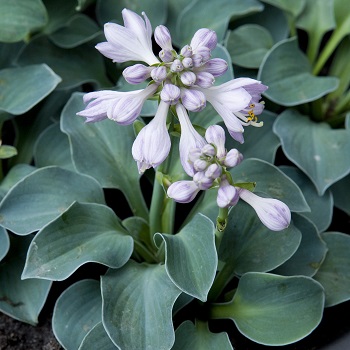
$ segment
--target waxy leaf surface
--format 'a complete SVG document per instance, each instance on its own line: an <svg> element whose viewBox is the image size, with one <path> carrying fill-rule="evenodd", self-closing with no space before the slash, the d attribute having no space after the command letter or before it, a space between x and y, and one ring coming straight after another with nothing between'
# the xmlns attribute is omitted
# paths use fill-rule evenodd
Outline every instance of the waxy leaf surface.
<svg viewBox="0 0 350 350"><path fill-rule="evenodd" d="M65 212L55 220L43 228L34 238L29 248L25 267L23 273L22 278L28 278L33 277L54 280L64 280L82 265L88 262L97 262L113 268L118 268L125 264L129 259L133 250L133 240L122 227L118 218L109 207L102 205L89 203L83 204L76 202Z"/></svg>
<svg viewBox="0 0 350 350"><path fill-rule="evenodd" d="M4 227L19 235L25 235L41 229L44 226L62 214L74 201L98 203L104 204L104 198L102 190L97 181L90 177L56 167L48 167L36 170L20 181L9 191L0 204L0 224Z"/></svg>
<svg viewBox="0 0 350 350"><path fill-rule="evenodd" d="M5 257L10 247L10 241L9 236L6 230L2 227L0 227L0 261Z"/></svg>
<svg viewBox="0 0 350 350"><path fill-rule="evenodd" d="M110 337L117 346L122 349L138 350L139 349L153 349L166 350L170 349L174 342L175 336L172 321L172 309L175 301L181 292L169 278L166 272L164 265L157 265L139 264L131 260L121 268L116 270L111 269L102 278L103 316L103 323L106 330Z"/></svg>
<svg viewBox="0 0 350 350"><path fill-rule="evenodd" d="M178 288L186 293L195 297L204 302L206 300L208 292L213 282L217 268L217 255L215 245L214 225L210 220L203 215L197 214L177 235L161 234L157 234L164 240L166 253L165 266L166 270L170 278Z"/></svg>
<svg viewBox="0 0 350 350"><path fill-rule="evenodd" d="M65 290L56 301L52 321L52 325L53 331L57 339L65 349L74 350L78 350L79 347L84 338L93 327L101 321L102 303L101 299L100 284L98 280L86 279L75 283Z"/></svg>
<svg viewBox="0 0 350 350"><path fill-rule="evenodd" d="M103 325L101 321L95 325L85 337L80 345L78 350L94 350L98 349L105 350L112 350L119 349L112 341L109 337L105 330Z"/></svg>
<svg viewBox="0 0 350 350"><path fill-rule="evenodd" d="M316 123L312 121L306 116L300 114L296 111L292 110L286 110L278 117L274 126L274 131L280 138L285 155L305 173L311 180L316 187L319 195L324 195L327 188L350 172L350 152L343 151L350 149L350 129L332 129L327 123Z"/></svg>

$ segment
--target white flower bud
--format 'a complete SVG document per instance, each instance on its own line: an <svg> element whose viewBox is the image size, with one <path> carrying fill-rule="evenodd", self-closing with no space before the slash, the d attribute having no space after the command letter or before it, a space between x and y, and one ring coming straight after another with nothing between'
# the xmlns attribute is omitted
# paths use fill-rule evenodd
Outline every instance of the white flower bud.
<svg viewBox="0 0 350 350"><path fill-rule="evenodd" d="M160 47L164 50L165 49L169 50L173 50L171 36L169 31L168 28L163 25L160 25L155 28L154 35L155 40Z"/></svg>
<svg viewBox="0 0 350 350"><path fill-rule="evenodd" d="M183 72L180 76L181 81L184 85L191 86L195 84L196 80L196 74L190 71L185 71L187 72Z"/></svg>
<svg viewBox="0 0 350 350"><path fill-rule="evenodd" d="M204 95L201 91L190 89L181 89L181 99L182 103L186 109L194 112L198 112L204 109L206 105L206 100Z"/></svg>
<svg viewBox="0 0 350 350"><path fill-rule="evenodd" d="M153 80L157 83L160 83L165 80L167 75L167 71L165 66L160 66L155 68L154 68L151 73L151 76Z"/></svg>
<svg viewBox="0 0 350 350"><path fill-rule="evenodd" d="M173 61L174 59L174 57L172 51L168 49L164 49L159 52L159 56L162 61L168 63Z"/></svg>
<svg viewBox="0 0 350 350"><path fill-rule="evenodd" d="M138 84L149 78L151 73L153 69L153 67L146 67L145 65L141 64L135 64L124 69L123 73L122 73L126 81L131 84Z"/></svg>
<svg viewBox="0 0 350 350"><path fill-rule="evenodd" d="M185 46L181 49L180 54L184 57L191 57L193 53L192 50L192 48L188 45Z"/></svg>
<svg viewBox="0 0 350 350"><path fill-rule="evenodd" d="M239 189L239 197L253 207L262 223L271 230L275 231L279 231L284 229L288 227L290 223L291 219L291 213L287 205L279 200L268 198L264 198L260 197L249 191L245 189Z"/></svg>
<svg viewBox="0 0 350 350"><path fill-rule="evenodd" d="M208 166L208 164L205 160L201 159L198 159L194 161L193 164L194 169L198 172L200 171L204 171Z"/></svg>
<svg viewBox="0 0 350 350"><path fill-rule="evenodd" d="M179 181L174 183L168 188L167 193L168 196L173 199L177 202L182 203L188 203L192 201L200 190L194 181Z"/></svg>
<svg viewBox="0 0 350 350"><path fill-rule="evenodd" d="M198 47L204 46L212 50L216 47L217 43L217 36L215 32L211 30L204 28L201 29L197 30L192 39L190 45L192 47L193 51L197 50Z"/></svg>
<svg viewBox="0 0 350 350"><path fill-rule="evenodd" d="M215 147L210 144L206 144L202 149L201 151L203 155L209 156L211 157L215 156L217 152L216 151Z"/></svg>
<svg viewBox="0 0 350 350"><path fill-rule="evenodd" d="M205 172L205 176L214 180L221 176L222 172L222 168L216 164L211 164L207 169Z"/></svg>
<svg viewBox="0 0 350 350"><path fill-rule="evenodd" d="M201 67L201 71L205 71L212 74L215 77L221 76L222 75L227 71L228 67L228 65L226 61L220 58L214 58L209 60Z"/></svg>
<svg viewBox="0 0 350 350"><path fill-rule="evenodd" d="M170 70L173 72L181 72L184 68L181 61L179 59L175 59L172 64L171 63Z"/></svg>
<svg viewBox="0 0 350 350"><path fill-rule="evenodd" d="M231 149L227 154L223 162L225 166L230 167L234 167L238 165L243 159L243 155L236 149Z"/></svg>
<svg viewBox="0 0 350 350"><path fill-rule="evenodd" d="M202 172L198 172L194 174L193 179L193 180L196 184L200 190L205 190L209 189L212 185L213 181L211 178L206 177L204 173Z"/></svg>
<svg viewBox="0 0 350 350"><path fill-rule="evenodd" d="M200 148L193 148L189 150L188 157L189 161L193 163L198 159L199 159L202 153Z"/></svg>
<svg viewBox="0 0 350 350"><path fill-rule="evenodd" d="M200 72L196 73L196 85L197 85L205 89L210 87L214 84L215 80L214 76L212 74L202 71L204 72Z"/></svg>
<svg viewBox="0 0 350 350"><path fill-rule="evenodd" d="M185 57L182 61L182 63L185 69L186 68L191 68L193 67L193 63L192 58L188 57Z"/></svg>
<svg viewBox="0 0 350 350"><path fill-rule="evenodd" d="M219 159L224 157L226 156L225 139L225 132L223 128L221 126L217 125L212 125L207 128L206 132L205 137L208 143L214 144L216 148L216 154Z"/></svg>
<svg viewBox="0 0 350 350"><path fill-rule="evenodd" d="M217 197L217 205L222 208L226 207L230 207L236 205L239 199L239 195L238 192L234 186L230 185L228 181L225 179L221 181Z"/></svg>
<svg viewBox="0 0 350 350"><path fill-rule="evenodd" d="M170 105L175 105L179 101L181 92L179 88L176 86L172 84L165 84L160 94L161 100L165 102Z"/></svg>

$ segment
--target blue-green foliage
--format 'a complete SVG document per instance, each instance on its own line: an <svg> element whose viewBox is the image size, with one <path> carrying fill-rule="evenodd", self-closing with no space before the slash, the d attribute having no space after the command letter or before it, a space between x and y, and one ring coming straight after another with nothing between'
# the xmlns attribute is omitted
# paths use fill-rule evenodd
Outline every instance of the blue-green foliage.
<svg viewBox="0 0 350 350"><path fill-rule="evenodd" d="M350 74L349 53L350 14L345 0L301 0L295 1L269 0L138 0L132 1L108 0L24 0L14 1L0 0L0 122L1 128L0 159L6 159L0 169L0 311L35 326L53 281L66 279L84 264L94 262L108 269L99 280L95 274L70 286L57 300L53 318L53 330L59 342L66 350L113 349L233 349L226 333L211 333L207 323L210 319L225 318L250 340L267 345L285 345L302 339L315 329L322 318L323 309L350 299L350 236L344 232L327 232L332 221L334 206L350 216ZM103 24L109 21L123 24L121 14L124 6L140 14L145 11L154 27L164 23L171 31L173 44L179 48L188 43L198 28L210 28L217 32L219 46L212 54L229 62L229 70L216 84L244 76L260 80L269 87L264 96L266 109L258 119L265 122L262 128L247 128L243 146L227 136L226 148L237 148L245 157L244 162L230 172L236 183L256 183L255 192L284 201L293 213L291 226L279 233L264 227L252 209L242 202L230 210L220 248L215 230L217 214L216 187L202 194L188 215L175 216L175 206L157 183L153 171L147 171L143 185L130 151L136 134L131 126L121 126L110 120L89 124L75 114L84 108L83 92L105 89L126 90L121 72L129 63L113 64L93 47L104 40ZM194 125L202 129L221 121L211 107L191 116ZM167 173L174 178L182 177L178 151L173 148ZM173 306L177 300L176 312L183 308L181 323L175 332L172 321ZM157 101L148 101L141 114L144 118L154 116ZM158 207L147 205L147 193L153 184L155 197L162 198ZM128 207L127 219L118 218L125 215L122 206ZM113 190L113 199L103 196ZM326 32L331 32L328 41L323 40ZM190 300L195 307L185 309ZM176 146L178 135L172 135Z"/></svg>

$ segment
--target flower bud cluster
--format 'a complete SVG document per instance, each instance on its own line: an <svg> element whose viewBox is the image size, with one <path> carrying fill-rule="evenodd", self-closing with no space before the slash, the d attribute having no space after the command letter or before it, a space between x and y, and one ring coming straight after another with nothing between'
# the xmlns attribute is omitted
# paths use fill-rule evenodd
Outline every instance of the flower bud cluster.
<svg viewBox="0 0 350 350"><path fill-rule="evenodd" d="M189 150L188 157L188 162L193 170L193 176L192 181L179 181L172 184L168 189L167 194L176 201L182 203L187 203L193 200L193 199L200 190L206 190L215 186L219 186L217 202L220 207L226 207L235 205L239 197L237 191L234 186L231 186L227 180L227 169L238 165L243 159L242 153L235 149L231 149L228 153L225 147L225 133L222 127L216 125L208 127L205 136L207 143L200 148L196 147Z"/></svg>
<svg viewBox="0 0 350 350"><path fill-rule="evenodd" d="M215 83L215 77L220 76L226 72L228 68L227 62L220 58L215 58L211 59L211 51L217 46L217 37L215 32L211 30L203 28L197 31L191 41L190 45L186 45L181 49L179 54L173 49L171 36L169 31L165 26L161 25L155 28L154 36L155 40L162 50L159 53L160 62L148 67L141 64L136 64L123 70L123 77L131 84L138 84L151 77L156 84L163 84L163 89L168 85L180 88L180 95L176 89L170 88L167 94L160 94L161 99L165 102L171 104L175 104L181 101L187 110L197 112L206 107L206 99L204 94L200 91L191 89L191 87L209 88ZM174 95L169 95L170 92L174 92Z"/></svg>

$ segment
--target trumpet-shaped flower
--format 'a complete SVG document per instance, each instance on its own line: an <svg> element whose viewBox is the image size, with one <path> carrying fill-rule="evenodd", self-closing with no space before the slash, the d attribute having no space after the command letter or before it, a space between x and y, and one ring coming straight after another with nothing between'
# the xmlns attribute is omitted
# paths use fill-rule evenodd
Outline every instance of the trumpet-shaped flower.
<svg viewBox="0 0 350 350"><path fill-rule="evenodd" d="M152 166L154 168L160 164L165 160L169 153L171 145L170 137L166 125L166 120L169 106L166 102L161 101L155 117L146 126L142 128L132 146L132 154L137 163L138 169L141 174Z"/></svg>
<svg viewBox="0 0 350 350"><path fill-rule="evenodd" d="M206 143L205 139L195 130L190 121L185 108L180 104L176 104L176 111L180 122L181 128L181 134L179 147L180 153L180 157L182 166L185 171L189 176L194 176L195 172L193 165L189 161L189 153L191 149L196 148L201 149Z"/></svg>
<svg viewBox="0 0 350 350"><path fill-rule="evenodd" d="M288 227L290 223L291 219L291 212L286 204L278 200L270 198L264 198L260 197L253 193L245 189L239 189L239 197L253 207L262 223L271 230L275 231L279 231L284 229Z"/></svg>
<svg viewBox="0 0 350 350"><path fill-rule="evenodd" d="M143 61L151 65L159 62L152 50L152 28L149 20L145 13L142 13L144 19L132 11L125 9L122 12L124 27L114 23L107 23L104 27L104 31L107 41L96 45L96 48L105 56L112 59L115 62L121 63L128 61Z"/></svg>

